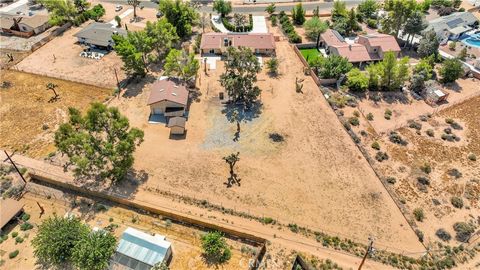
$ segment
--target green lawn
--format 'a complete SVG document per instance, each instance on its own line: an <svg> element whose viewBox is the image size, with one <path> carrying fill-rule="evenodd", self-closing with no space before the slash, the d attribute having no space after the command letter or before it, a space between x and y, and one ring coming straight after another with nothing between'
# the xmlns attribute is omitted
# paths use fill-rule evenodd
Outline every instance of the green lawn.
<svg viewBox="0 0 480 270"><path fill-rule="evenodd" d="M307 59L312 59L321 54L320 53L316 48L311 48L309 49L300 49L300 51L304 58L308 61Z"/></svg>

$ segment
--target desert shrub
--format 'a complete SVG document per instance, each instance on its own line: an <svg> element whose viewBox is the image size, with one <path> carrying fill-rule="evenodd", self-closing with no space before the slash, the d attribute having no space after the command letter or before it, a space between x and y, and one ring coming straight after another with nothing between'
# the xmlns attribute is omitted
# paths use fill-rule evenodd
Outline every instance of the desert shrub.
<svg viewBox="0 0 480 270"><path fill-rule="evenodd" d="M417 229L416 228L415 232L420 242L423 242L424 240L424 234L421 230Z"/></svg>
<svg viewBox="0 0 480 270"><path fill-rule="evenodd" d="M349 123L354 126L358 126L360 123L359 119L357 118L359 117L350 117L349 119Z"/></svg>
<svg viewBox="0 0 480 270"><path fill-rule="evenodd" d="M353 113L354 116L356 117L360 117L360 114L356 109Z"/></svg>
<svg viewBox="0 0 480 270"><path fill-rule="evenodd" d="M476 161L477 159L476 155L472 153L471 152L468 156L468 159L472 161Z"/></svg>
<svg viewBox="0 0 480 270"><path fill-rule="evenodd" d="M372 143L371 147L376 150L380 150L380 144L376 141Z"/></svg>
<svg viewBox="0 0 480 270"><path fill-rule="evenodd" d="M450 233L445 230L446 229L441 228L437 230L435 234L437 237L444 241L448 241L452 238L451 237Z"/></svg>
<svg viewBox="0 0 480 270"><path fill-rule="evenodd" d="M463 128L459 123L455 122L450 125L453 129L458 130L462 130Z"/></svg>
<svg viewBox="0 0 480 270"><path fill-rule="evenodd" d="M298 225L294 223L295 224L288 224L289 229L293 232L296 233L300 232L299 231Z"/></svg>
<svg viewBox="0 0 480 270"><path fill-rule="evenodd" d="M409 143L403 139L397 132L393 131L389 133L389 140L393 143L405 146L406 145Z"/></svg>
<svg viewBox="0 0 480 270"><path fill-rule="evenodd" d="M18 256L19 252L20 251L16 250L10 253L9 254L9 258L12 259Z"/></svg>
<svg viewBox="0 0 480 270"><path fill-rule="evenodd" d="M276 26L278 23L277 16L275 15L271 15L270 18L272 26Z"/></svg>
<svg viewBox="0 0 480 270"><path fill-rule="evenodd" d="M454 229L456 233L456 239L461 242L467 242L470 237L474 232L475 231L475 227L471 224L470 224L463 222L456 222L453 226Z"/></svg>
<svg viewBox="0 0 480 270"><path fill-rule="evenodd" d="M342 122L342 123L346 130L351 130L351 126L349 122L345 121Z"/></svg>
<svg viewBox="0 0 480 270"><path fill-rule="evenodd" d="M374 119L374 117L372 113L368 113L366 117L368 121L373 121Z"/></svg>
<svg viewBox="0 0 480 270"><path fill-rule="evenodd" d="M15 244L23 243L24 239L22 237L18 236L15 238Z"/></svg>
<svg viewBox="0 0 480 270"><path fill-rule="evenodd" d="M392 116L393 112L389 109L386 109L384 113L384 118L388 120L390 120Z"/></svg>
<svg viewBox="0 0 480 270"><path fill-rule="evenodd" d="M418 177L417 176L417 180L419 184L427 186L430 185L430 179L426 177L422 176Z"/></svg>
<svg viewBox="0 0 480 270"><path fill-rule="evenodd" d="M22 220L26 222L27 221L30 219L30 215L27 213L23 213L21 217Z"/></svg>
<svg viewBox="0 0 480 270"><path fill-rule="evenodd" d="M464 204L463 199L457 196L453 196L450 201L451 201L451 203L455 208L459 208L459 209L463 208Z"/></svg>
<svg viewBox="0 0 480 270"><path fill-rule="evenodd" d="M463 174L458 170L459 169L454 168L452 169L451 169L447 172L448 174L449 175L456 178L456 179L461 178Z"/></svg>
<svg viewBox="0 0 480 270"><path fill-rule="evenodd" d="M420 115L419 119L421 120L419 121L426 122L428 120L428 116L424 115Z"/></svg>
<svg viewBox="0 0 480 270"><path fill-rule="evenodd" d="M354 142L358 144L359 143L361 142L360 136L359 138L355 133L352 133L351 136Z"/></svg>
<svg viewBox="0 0 480 270"><path fill-rule="evenodd" d="M224 238L222 233L218 232L209 232L201 237L203 253L207 259L213 262L223 263L227 261L231 258L231 251L226 242Z"/></svg>
<svg viewBox="0 0 480 270"><path fill-rule="evenodd" d="M369 28L376 29L377 27L377 21L374 19L367 19L367 25Z"/></svg>
<svg viewBox="0 0 480 270"><path fill-rule="evenodd" d="M422 124L420 123L418 123L414 121L410 121L409 123L409 127L417 130L421 130L422 126Z"/></svg>
<svg viewBox="0 0 480 270"><path fill-rule="evenodd" d="M268 217L264 217L262 220L263 223L266 224L271 224L275 222L276 221L272 218Z"/></svg>
<svg viewBox="0 0 480 270"><path fill-rule="evenodd" d="M396 178L394 177L387 177L386 180L387 183L391 184L395 184L396 182Z"/></svg>
<svg viewBox="0 0 480 270"><path fill-rule="evenodd" d="M420 168L424 173L429 174L430 174L432 170L430 165L429 163L425 163L425 164L420 167Z"/></svg>
<svg viewBox="0 0 480 270"><path fill-rule="evenodd" d="M426 132L426 134L430 137L434 137L434 131L432 129L428 129Z"/></svg>
<svg viewBox="0 0 480 270"><path fill-rule="evenodd" d="M413 211L414 216L417 221L422 222L424 219L425 218L423 209L421 208L415 208Z"/></svg>
<svg viewBox="0 0 480 270"><path fill-rule="evenodd" d="M14 238L18 236L18 232L15 231L11 233L12 238Z"/></svg>
<svg viewBox="0 0 480 270"><path fill-rule="evenodd" d="M27 222L24 223L20 225L20 230L25 231L29 230L33 228L33 225L31 223Z"/></svg>
<svg viewBox="0 0 480 270"><path fill-rule="evenodd" d="M375 159L380 162L381 162L385 160L388 160L389 157L387 153L385 152L378 151L375 157Z"/></svg>
<svg viewBox="0 0 480 270"><path fill-rule="evenodd" d="M284 140L284 139L283 135L282 135L278 133L274 132L269 134L269 138L274 142L283 142Z"/></svg>
<svg viewBox="0 0 480 270"><path fill-rule="evenodd" d="M452 118L447 118L446 117L445 122L450 125L451 124L455 122Z"/></svg>

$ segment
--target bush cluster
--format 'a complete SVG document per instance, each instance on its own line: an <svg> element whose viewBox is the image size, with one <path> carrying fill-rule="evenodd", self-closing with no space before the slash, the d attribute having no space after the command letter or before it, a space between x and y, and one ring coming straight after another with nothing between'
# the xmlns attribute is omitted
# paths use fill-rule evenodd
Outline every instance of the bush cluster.
<svg viewBox="0 0 480 270"><path fill-rule="evenodd" d="M392 116L393 112L389 109L386 109L384 113L384 118L388 120L390 120Z"/></svg>
<svg viewBox="0 0 480 270"><path fill-rule="evenodd" d="M389 157L387 153L385 152L378 151L375 157L375 159L380 162L381 162L385 160L388 160Z"/></svg>
<svg viewBox="0 0 480 270"><path fill-rule="evenodd" d="M423 221L425 217L424 212L422 208L415 208L413 212L414 216L417 221L421 222Z"/></svg>
<svg viewBox="0 0 480 270"><path fill-rule="evenodd" d="M249 21L248 25L240 26L238 27L230 23L226 17L222 17L222 22L226 29L232 32L248 32L252 31L253 27L253 19L251 14L249 14Z"/></svg>
<svg viewBox="0 0 480 270"><path fill-rule="evenodd" d="M390 131L389 140L393 143L398 144L404 146L408 144L408 142L401 137L397 132L393 131L391 133Z"/></svg>
<svg viewBox="0 0 480 270"><path fill-rule="evenodd" d="M459 208L459 209L463 208L464 204L463 200L462 199L462 198L455 196L451 198L451 203L455 208Z"/></svg>
<svg viewBox="0 0 480 270"><path fill-rule="evenodd" d="M450 232L449 234L445 229L441 228L437 230L435 234L436 234L437 237L444 241L449 241L451 238Z"/></svg>
<svg viewBox="0 0 480 270"><path fill-rule="evenodd" d="M470 237L474 232L475 231L475 227L473 225L463 222L456 222L453 226L454 229L456 233L456 239L461 242L467 242Z"/></svg>
<svg viewBox="0 0 480 270"><path fill-rule="evenodd" d="M376 141L372 143L371 147L376 150L380 150L380 148L381 148L379 143Z"/></svg>
<svg viewBox="0 0 480 270"><path fill-rule="evenodd" d="M288 36L289 42L294 43L301 43L302 39L295 30L295 29L286 13L282 11L279 15L279 20L282 26L282 28L286 35Z"/></svg>

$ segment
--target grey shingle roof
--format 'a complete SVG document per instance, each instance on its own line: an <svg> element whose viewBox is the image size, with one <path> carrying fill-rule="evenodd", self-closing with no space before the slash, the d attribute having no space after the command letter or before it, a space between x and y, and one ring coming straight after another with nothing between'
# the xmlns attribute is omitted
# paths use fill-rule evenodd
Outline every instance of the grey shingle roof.
<svg viewBox="0 0 480 270"><path fill-rule="evenodd" d="M102 23L94 22L83 29L74 35L75 37L88 39L92 44L102 46L108 46L112 36L115 33L122 35L127 35L127 31L123 29L119 28L112 27L112 25L107 23Z"/></svg>
<svg viewBox="0 0 480 270"><path fill-rule="evenodd" d="M449 15L438 18L430 21L429 25L425 31L434 30L437 34L445 30L449 30L460 27L474 24L478 19L472 14L468 12L457 12Z"/></svg>

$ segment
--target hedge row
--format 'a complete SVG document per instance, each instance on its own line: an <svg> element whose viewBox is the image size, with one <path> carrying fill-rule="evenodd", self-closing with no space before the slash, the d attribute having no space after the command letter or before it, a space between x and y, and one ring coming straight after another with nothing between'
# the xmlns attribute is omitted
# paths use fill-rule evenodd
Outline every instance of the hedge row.
<svg viewBox="0 0 480 270"><path fill-rule="evenodd" d="M253 27L253 19L251 14L249 14L249 24L245 26L236 27L236 26L230 23L226 17L222 17L222 22L225 27L228 31L235 32L248 32L252 31Z"/></svg>
<svg viewBox="0 0 480 270"><path fill-rule="evenodd" d="M282 11L279 15L279 20L282 26L282 28L286 35L288 36L289 42L294 43L301 43L302 39L295 30L295 29L286 13Z"/></svg>

